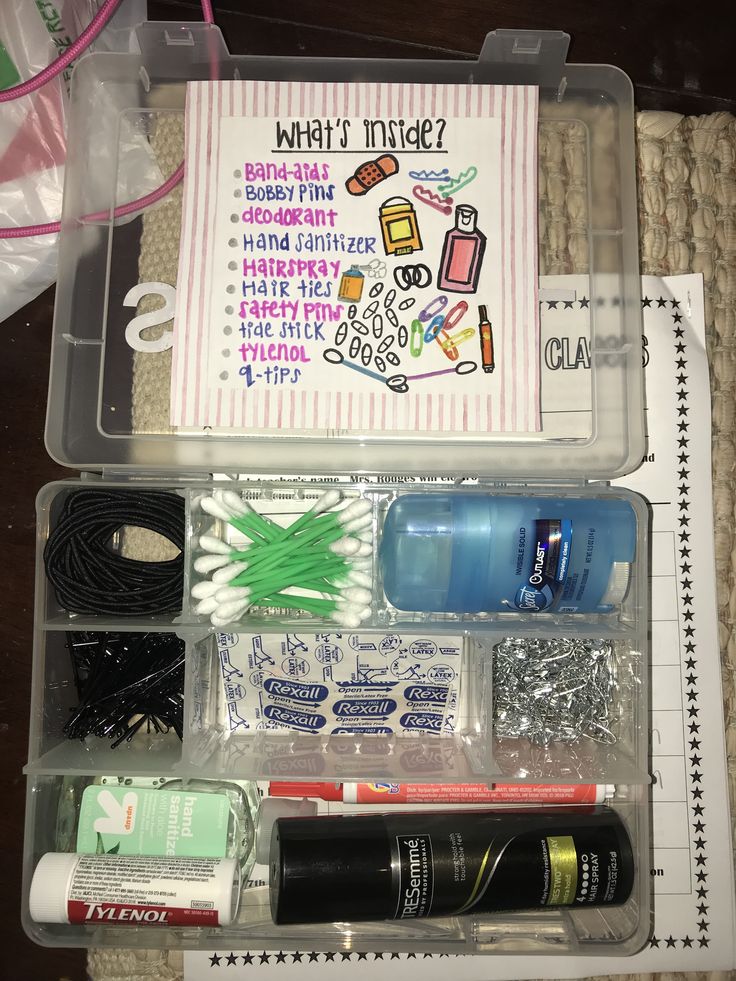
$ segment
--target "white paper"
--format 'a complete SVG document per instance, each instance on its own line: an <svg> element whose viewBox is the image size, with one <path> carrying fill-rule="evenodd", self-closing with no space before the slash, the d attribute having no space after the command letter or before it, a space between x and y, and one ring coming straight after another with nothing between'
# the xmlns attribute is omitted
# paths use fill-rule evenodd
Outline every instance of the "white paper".
<svg viewBox="0 0 736 981"><path fill-rule="evenodd" d="M187 153L172 378L173 425L317 432L328 429L438 433L533 432L539 430L539 383L536 239L536 188L537 90L534 86L358 84L219 81L189 84L186 109ZM486 308L493 334L493 356L481 342L480 304ZM359 298L342 287L352 266L358 266ZM454 231L461 213L469 222Z"/></svg>
<svg viewBox="0 0 736 981"><path fill-rule="evenodd" d="M648 447L641 468L618 483L641 493L652 505L652 707L651 711L653 847L649 872L654 896L654 922L649 944L632 957L540 957L426 954L281 952L201 952L185 954L185 979L217 978L219 968L227 968L227 977L246 978L258 972L272 974L276 981L335 978L360 980L374 977L377 969L387 979L486 981L490 979L573 978L620 973L729 970L736 967L734 889L715 591L710 440L710 403L701 276L643 277ZM568 277L570 288L584 290L585 277Z"/></svg>

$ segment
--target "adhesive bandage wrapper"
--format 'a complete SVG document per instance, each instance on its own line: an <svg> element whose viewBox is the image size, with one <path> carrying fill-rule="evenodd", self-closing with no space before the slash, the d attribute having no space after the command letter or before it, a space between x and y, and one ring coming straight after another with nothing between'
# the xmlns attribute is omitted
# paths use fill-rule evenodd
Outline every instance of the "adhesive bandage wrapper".
<svg viewBox="0 0 736 981"><path fill-rule="evenodd" d="M459 709L463 638L458 636L404 636L397 634L299 632L279 635L220 633L216 635L220 664L223 723L232 733L268 729L286 729L325 735L366 733L383 734L446 734L454 732Z"/></svg>

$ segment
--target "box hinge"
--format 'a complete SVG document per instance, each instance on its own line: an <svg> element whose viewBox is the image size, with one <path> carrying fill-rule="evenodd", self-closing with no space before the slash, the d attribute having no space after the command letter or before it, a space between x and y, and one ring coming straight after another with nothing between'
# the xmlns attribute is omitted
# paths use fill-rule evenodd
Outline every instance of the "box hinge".
<svg viewBox="0 0 736 981"><path fill-rule="evenodd" d="M125 483L154 482L173 485L192 484L202 484L212 481L211 473L202 471L190 472L176 472L160 470L138 470L132 471L128 469L109 467L105 467L100 474L81 473L82 479L99 479L112 482Z"/></svg>
<svg viewBox="0 0 736 981"><path fill-rule="evenodd" d="M143 62L141 67L143 84L147 89L148 76L183 82L202 76L214 78L232 77L232 67L228 50L219 28L211 24L190 22L182 23L148 21L138 25L135 29L135 37ZM207 65L207 71L203 73L197 71L195 66ZM155 71L147 71L146 66L155 67Z"/></svg>
<svg viewBox="0 0 736 981"><path fill-rule="evenodd" d="M480 53L478 62L480 67L492 67L494 71L494 81L512 83L526 83L556 89L558 101L562 101L567 84L565 69L570 40L570 36L563 31L538 31L499 29L487 34Z"/></svg>
<svg viewBox="0 0 736 981"><path fill-rule="evenodd" d="M470 480L463 482L493 489L520 490L538 489L547 490L562 488L583 488L591 485L590 481L583 477L552 477L544 479L538 478L519 478L501 479L497 477L480 475ZM596 483L605 483L601 481Z"/></svg>

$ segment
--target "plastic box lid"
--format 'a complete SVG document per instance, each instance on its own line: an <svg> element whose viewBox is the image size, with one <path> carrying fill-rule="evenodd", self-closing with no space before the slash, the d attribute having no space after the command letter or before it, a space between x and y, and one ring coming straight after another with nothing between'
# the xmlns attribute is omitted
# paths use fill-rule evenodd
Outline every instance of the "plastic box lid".
<svg viewBox="0 0 736 981"><path fill-rule="evenodd" d="M637 227L633 91L629 79L615 67L565 64L569 37L561 32L496 31L487 36L478 60L287 59L229 55L215 26L148 22L137 29L138 52L92 54L82 59L74 72L46 434L47 451L60 463L80 469L177 474L211 472L465 475L481 474L503 479L609 479L638 467L644 450L643 383ZM137 313L125 298L138 279L142 216L112 220L112 209L156 185L140 187L141 156L156 125L183 118L187 80L210 79L215 71L220 78L290 80L351 80L451 83L522 83L540 86L539 131L573 123L581 134L585 183L575 188L584 201L588 219L575 232L589 256L586 293L589 298L591 407L589 432L574 438L541 433L516 437L496 433L462 435L376 434L284 435L277 432L230 435L176 433L163 423L146 432L133 431L134 352L125 339L125 327ZM170 350L148 355L170 366ZM96 211L107 217L89 220Z"/></svg>

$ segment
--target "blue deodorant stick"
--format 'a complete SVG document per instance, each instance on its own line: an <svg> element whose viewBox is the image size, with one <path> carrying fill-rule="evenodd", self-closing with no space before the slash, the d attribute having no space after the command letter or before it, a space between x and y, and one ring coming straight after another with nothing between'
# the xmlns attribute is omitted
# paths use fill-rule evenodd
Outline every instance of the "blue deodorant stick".
<svg viewBox="0 0 736 981"><path fill-rule="evenodd" d="M382 530L380 557L384 591L389 602L400 610L426 612L505 612L610 613L624 600L636 551L637 521L633 507L627 500L611 498L557 498L470 494L406 494L391 502Z"/></svg>

